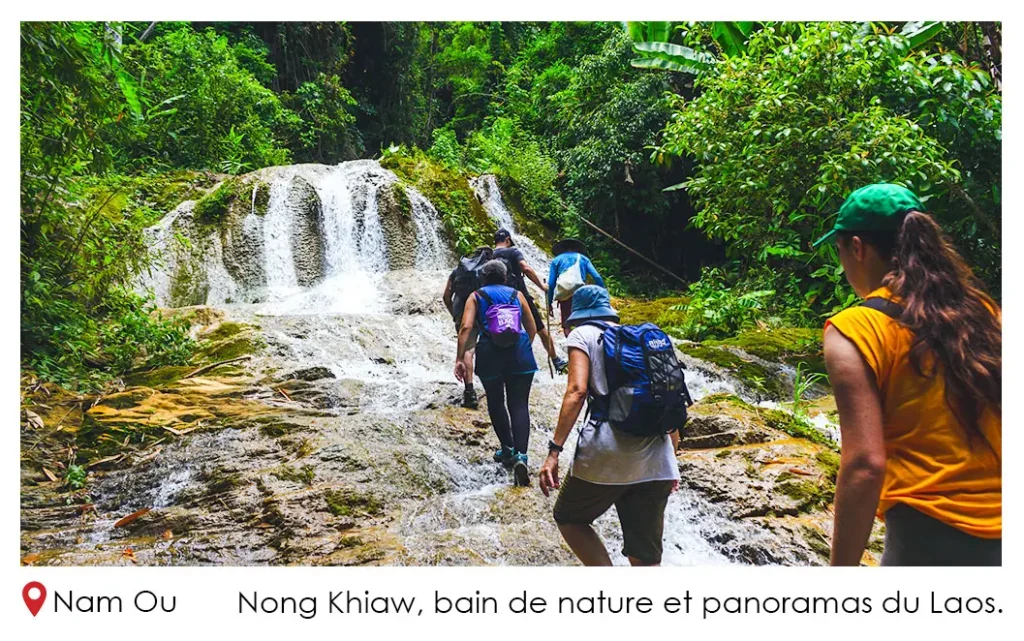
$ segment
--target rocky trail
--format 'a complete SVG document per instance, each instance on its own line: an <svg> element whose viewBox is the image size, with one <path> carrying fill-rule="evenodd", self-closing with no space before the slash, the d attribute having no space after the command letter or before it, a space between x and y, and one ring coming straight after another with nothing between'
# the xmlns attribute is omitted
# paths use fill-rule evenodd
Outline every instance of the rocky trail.
<svg viewBox="0 0 1024 641"><path fill-rule="evenodd" d="M107 395L87 398L27 380L22 387L27 419L22 425L22 560L36 565L357 564L420 565L457 564L563 565L576 563L550 518L554 497L544 498L534 479L556 419L566 378L540 371L533 386L530 464L534 487L512 488L509 473L490 460L495 442L485 411L460 408L461 388L452 375L455 329L439 298L454 256L438 213L428 199L371 160L333 166L305 165L264 169L232 183L233 192L184 202L150 231L160 266L141 283L169 313L187 320L202 348L194 365L135 373ZM793 367L751 346L679 344L696 404L679 453L683 487L670 498L665 527L665 564L818 564L827 563L837 449L828 437L835 406L820 388L797 420L782 401L792 396ZM472 181L477 198L496 225L518 228L492 176ZM536 270L545 274L547 255L532 239L515 236ZM59 465L82 464L88 474L83 488L67 488ZM613 511L598 521L600 534L615 552L618 526ZM743 376L752 366L773 382L768 393ZM874 562L880 541L877 531L865 561ZM538 363L546 356L536 341Z"/></svg>

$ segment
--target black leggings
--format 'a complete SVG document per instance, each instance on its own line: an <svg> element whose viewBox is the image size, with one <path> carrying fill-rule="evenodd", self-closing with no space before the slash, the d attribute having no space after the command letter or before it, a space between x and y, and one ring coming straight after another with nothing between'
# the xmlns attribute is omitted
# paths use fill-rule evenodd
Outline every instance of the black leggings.
<svg viewBox="0 0 1024 641"><path fill-rule="evenodd" d="M510 448L514 447L517 452L526 453L528 444L530 428L529 398L533 377L531 373L527 374L506 375L497 379L481 380L485 391L489 416L494 430L499 440L504 447ZM508 401L506 410L506 391Z"/></svg>

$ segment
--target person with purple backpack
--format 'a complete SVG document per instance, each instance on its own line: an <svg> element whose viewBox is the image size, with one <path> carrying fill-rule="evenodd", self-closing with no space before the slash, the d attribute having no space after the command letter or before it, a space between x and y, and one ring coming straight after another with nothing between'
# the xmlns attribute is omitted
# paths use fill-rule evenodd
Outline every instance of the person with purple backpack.
<svg viewBox="0 0 1024 641"><path fill-rule="evenodd" d="M529 399L533 378L538 369L531 346L537 327L523 294L507 284L507 268L502 260L490 260L481 269L483 285L467 299L459 332L457 359L454 372L457 379L462 382L468 374L464 358L474 333L478 333L475 368L485 390L489 416L501 446L493 459L512 469L516 485L528 486L527 452L530 428Z"/></svg>

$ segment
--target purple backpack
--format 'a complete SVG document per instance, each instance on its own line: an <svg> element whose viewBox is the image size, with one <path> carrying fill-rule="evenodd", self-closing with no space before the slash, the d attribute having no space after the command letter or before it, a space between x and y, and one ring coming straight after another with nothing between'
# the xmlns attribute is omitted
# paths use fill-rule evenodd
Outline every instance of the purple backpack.
<svg viewBox="0 0 1024 641"><path fill-rule="evenodd" d="M476 292L488 305L484 313L484 323L483 330L488 334L495 345L499 347L510 347L515 345L519 342L521 323L521 309L518 303L518 291L514 289L508 302L495 304L487 293L481 289Z"/></svg>

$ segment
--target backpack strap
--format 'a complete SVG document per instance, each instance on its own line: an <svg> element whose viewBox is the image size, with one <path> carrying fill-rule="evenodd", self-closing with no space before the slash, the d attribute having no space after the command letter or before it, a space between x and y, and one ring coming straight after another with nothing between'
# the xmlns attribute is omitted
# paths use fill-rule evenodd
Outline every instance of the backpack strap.
<svg viewBox="0 0 1024 641"><path fill-rule="evenodd" d="M477 295L483 299L487 303L488 307L493 305L493 301L489 295L481 289L476 290Z"/></svg>
<svg viewBox="0 0 1024 641"><path fill-rule="evenodd" d="M895 320L899 320L903 312L903 307L900 305L882 297L869 297L862 302L860 306L878 311Z"/></svg>
<svg viewBox="0 0 1024 641"><path fill-rule="evenodd" d="M594 409L594 405L599 404L607 403L607 396L600 396L591 393L588 384L588 394L586 410L584 417L584 422L591 422L591 416ZM599 320L588 320L578 323L580 327L586 325L596 327L603 331L607 331L614 328L608 322ZM603 339L603 335L599 338Z"/></svg>

